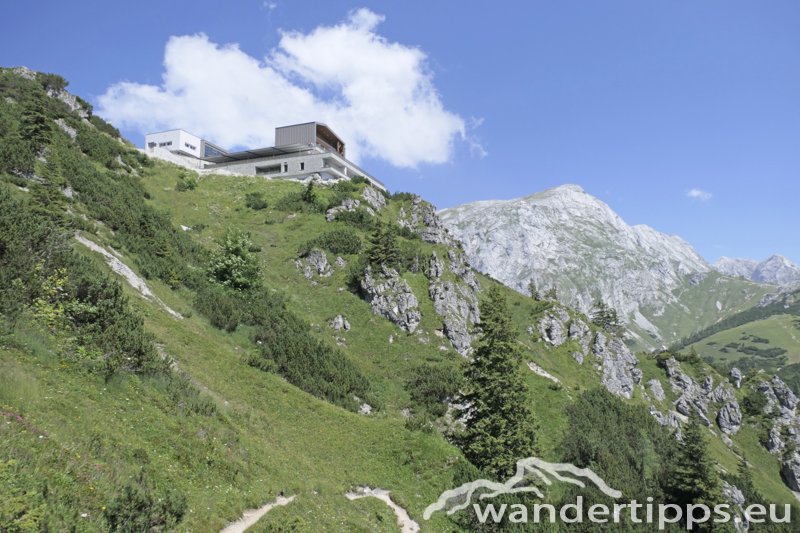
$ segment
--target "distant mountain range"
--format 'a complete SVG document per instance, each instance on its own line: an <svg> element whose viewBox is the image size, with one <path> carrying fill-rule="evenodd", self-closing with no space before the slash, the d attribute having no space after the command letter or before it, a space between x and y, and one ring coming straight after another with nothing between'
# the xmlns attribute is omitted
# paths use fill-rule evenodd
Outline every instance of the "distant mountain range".
<svg viewBox="0 0 800 533"><path fill-rule="evenodd" d="M800 285L800 267L785 257L776 254L761 262L755 260L721 257L713 266L715 270L726 275L742 278L761 283L783 286Z"/></svg>
<svg viewBox="0 0 800 533"><path fill-rule="evenodd" d="M645 225L629 226L606 204L575 185L565 185L522 198L504 201L480 201L441 211L440 216L451 233L461 241L473 266L521 292L527 292L531 282L540 292L556 287L560 301L589 312L598 299L615 308L626 321L638 347L655 348L675 341L729 315L754 305L773 288L740 273L751 271L736 262L736 269L717 271L680 237L661 233ZM767 279L785 279L785 270L771 263L760 270Z"/></svg>

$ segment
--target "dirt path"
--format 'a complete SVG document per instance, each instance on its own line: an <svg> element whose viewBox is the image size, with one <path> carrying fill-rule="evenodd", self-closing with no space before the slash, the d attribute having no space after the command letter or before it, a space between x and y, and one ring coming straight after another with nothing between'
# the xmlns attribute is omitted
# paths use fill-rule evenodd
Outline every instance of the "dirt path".
<svg viewBox="0 0 800 533"><path fill-rule="evenodd" d="M374 497L384 502L395 513L401 533L417 533L421 530L419 524L410 518L410 516L406 510L396 504L389 496L390 492L386 490L377 488L373 489L366 487L360 487L357 492L350 492L346 493L346 497L351 501L367 497Z"/></svg>
<svg viewBox="0 0 800 533"><path fill-rule="evenodd" d="M157 297L148 286L144 279L139 276L129 267L113 252L76 233L75 239L80 243L91 250L102 255L112 271L124 278L130 286L137 290L144 298L155 302L161 306L164 310L176 319L183 319L182 315L173 310Z"/></svg>
<svg viewBox="0 0 800 533"><path fill-rule="evenodd" d="M242 533L252 526L273 508L287 505L293 501L296 496L287 497L279 497L273 502L267 504L257 509L245 510L241 518L225 527L220 533Z"/></svg>

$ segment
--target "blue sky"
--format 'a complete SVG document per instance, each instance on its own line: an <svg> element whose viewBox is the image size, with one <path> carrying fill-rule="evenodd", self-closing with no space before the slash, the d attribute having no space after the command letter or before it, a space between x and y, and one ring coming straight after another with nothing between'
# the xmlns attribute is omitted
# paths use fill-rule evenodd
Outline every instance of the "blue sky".
<svg viewBox="0 0 800 533"><path fill-rule="evenodd" d="M800 3L793 1L738 1L662 2L622 1L496 2L489 5L448 2L344 2L234 1L91 2L13 2L6 6L0 42L0 64L60 73L70 80L70 89L124 122L123 133L139 145L147 120L181 120L236 143L236 132L196 119L210 110L182 103L183 89L161 95L165 71L174 79L188 76L185 67L208 76L183 80L199 95L235 91L224 103L237 102L251 116L287 120L312 120L313 111L341 121L330 126L353 136L350 142L362 165L395 190L413 190L442 208L481 199L518 197L564 183L577 183L612 206L627 222L681 235L711 261L722 255L762 259L777 251L800 263L797 215L800 192ZM221 78L238 78L235 69L215 78L214 71L229 59L250 72L256 94L246 95L248 84L217 86ZM332 49L348 74L343 78L316 60ZM270 94L267 69L276 69L286 92ZM155 92L160 112L144 118L141 103ZM409 93L388 95L378 87L385 78L398 88L409 82ZM109 96L109 88L125 80L136 84ZM244 140L260 142L260 122ZM170 71L165 66L165 47L174 46ZM264 139L277 124L263 123ZM369 44L369 51L352 45L361 39ZM389 118L378 125L369 121L377 115ZM286 106L289 95L300 104Z"/></svg>

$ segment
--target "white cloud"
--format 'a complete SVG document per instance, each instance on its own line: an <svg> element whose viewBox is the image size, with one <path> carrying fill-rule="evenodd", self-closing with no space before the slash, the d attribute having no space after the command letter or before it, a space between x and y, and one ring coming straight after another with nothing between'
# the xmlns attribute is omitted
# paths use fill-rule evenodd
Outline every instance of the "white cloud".
<svg viewBox="0 0 800 533"><path fill-rule="evenodd" d="M98 113L116 124L142 133L180 127L228 147L241 146L252 148L273 145L274 127L315 120L325 122L347 142L349 158L357 160L365 156L381 158L396 166L413 167L421 163L442 163L451 160L456 140L467 140L473 152L482 153L482 147L468 138L466 122L462 117L445 109L427 66L427 59L423 50L389 41L375 32L384 17L364 8L350 13L346 20L334 26L321 26L309 32L283 31L278 45L263 61L250 56L233 44L218 45L203 34L171 37L165 48L163 83L159 86L127 82L114 83L99 99Z"/></svg>
<svg viewBox="0 0 800 533"><path fill-rule="evenodd" d="M278 6L277 2L266 0L262 2L262 8L268 11L271 11L277 8Z"/></svg>
<svg viewBox="0 0 800 533"><path fill-rule="evenodd" d="M691 199L696 200L703 202L710 200L713 196L712 192L705 191L698 188L692 188L686 192L686 196Z"/></svg>

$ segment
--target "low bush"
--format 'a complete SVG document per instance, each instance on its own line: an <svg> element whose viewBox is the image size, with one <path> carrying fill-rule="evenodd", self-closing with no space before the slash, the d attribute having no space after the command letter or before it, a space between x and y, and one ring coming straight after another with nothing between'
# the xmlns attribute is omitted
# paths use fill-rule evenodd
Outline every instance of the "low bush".
<svg viewBox="0 0 800 533"><path fill-rule="evenodd" d="M442 417L447 411L447 402L457 394L462 384L462 374L453 366L425 364L414 369L411 376L406 382L405 386L409 393L414 406L422 409L434 417Z"/></svg>
<svg viewBox="0 0 800 533"><path fill-rule="evenodd" d="M261 210L265 209L268 205L266 201L262 192L251 192L246 194L245 199L245 204L249 209L256 210Z"/></svg>
<svg viewBox="0 0 800 533"><path fill-rule="evenodd" d="M302 256L308 253L312 248L321 248L335 254L358 254L362 248L362 242L356 231L350 228L338 228L326 232L315 238L309 241L300 248L299 253Z"/></svg>

